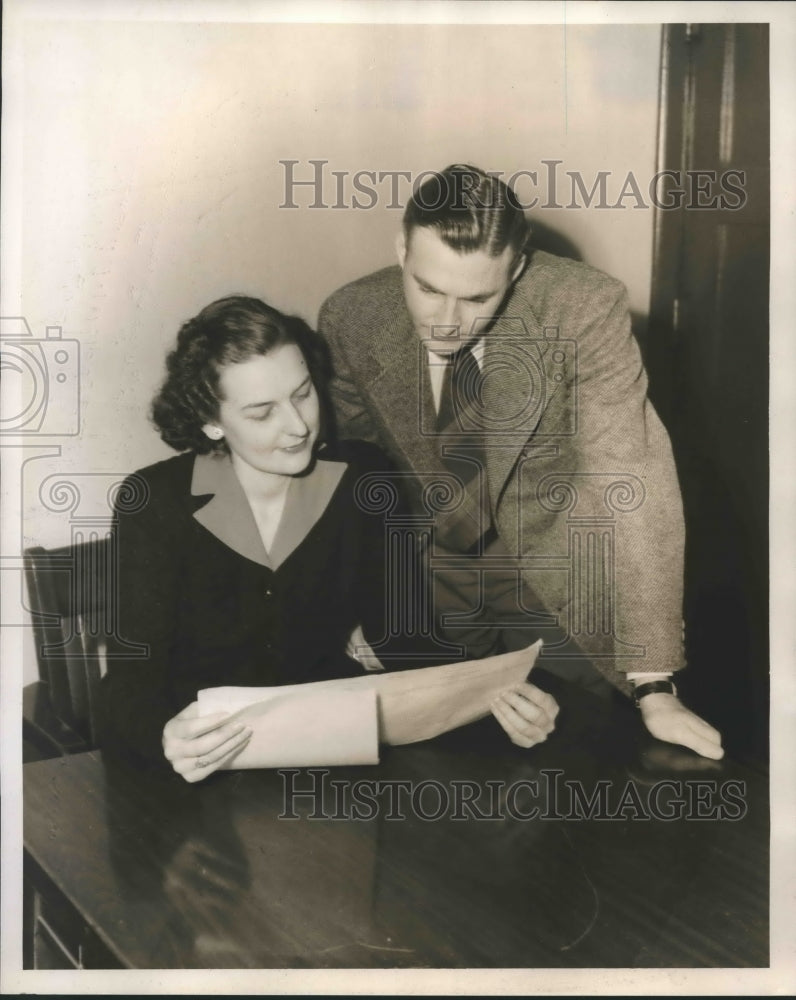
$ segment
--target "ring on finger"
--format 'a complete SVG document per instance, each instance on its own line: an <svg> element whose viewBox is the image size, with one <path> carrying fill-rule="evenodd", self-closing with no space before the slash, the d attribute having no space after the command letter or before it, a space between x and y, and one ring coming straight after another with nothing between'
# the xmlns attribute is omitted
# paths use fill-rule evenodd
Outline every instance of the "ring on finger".
<svg viewBox="0 0 796 1000"><path fill-rule="evenodd" d="M205 760L199 759L197 759L194 765L198 768L202 768L207 767L209 762Z"/></svg>

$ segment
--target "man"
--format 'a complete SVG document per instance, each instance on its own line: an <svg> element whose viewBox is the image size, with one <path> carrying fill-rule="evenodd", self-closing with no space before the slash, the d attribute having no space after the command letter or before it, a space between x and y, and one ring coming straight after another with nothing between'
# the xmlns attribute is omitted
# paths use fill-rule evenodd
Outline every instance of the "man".
<svg viewBox="0 0 796 1000"><path fill-rule="evenodd" d="M550 627L542 666L586 656L620 689L634 693L647 728L660 739L685 745L715 760L723 755L720 734L681 704L670 676L682 667L683 522L679 491L668 437L646 396L646 375L631 331L625 290L619 282L588 266L530 249L527 222L513 192L501 181L472 166L454 165L429 179L412 194L397 241L398 263L338 290L322 307L318 325L328 339L334 363L333 399L341 435L379 442L409 479L417 511L429 515L429 484L453 486L454 500L435 506L436 612L461 625L487 619L506 635L522 627L523 612L541 636ZM554 709L528 684L523 697L495 707L496 716L516 742L527 746L553 727ZM518 580L512 612L503 615L514 565Z"/></svg>

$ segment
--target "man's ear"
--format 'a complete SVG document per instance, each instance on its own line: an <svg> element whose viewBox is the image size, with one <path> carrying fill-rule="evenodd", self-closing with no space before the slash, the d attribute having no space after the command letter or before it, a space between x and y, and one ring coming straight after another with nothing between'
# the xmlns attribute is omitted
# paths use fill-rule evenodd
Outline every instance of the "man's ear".
<svg viewBox="0 0 796 1000"><path fill-rule="evenodd" d="M396 236L395 245L396 254L400 266L403 268L405 261L407 251L406 236L402 227Z"/></svg>
<svg viewBox="0 0 796 1000"><path fill-rule="evenodd" d="M517 259L512 270L510 281L512 283L518 279L522 273L527 263L527 257L525 253L521 253Z"/></svg>

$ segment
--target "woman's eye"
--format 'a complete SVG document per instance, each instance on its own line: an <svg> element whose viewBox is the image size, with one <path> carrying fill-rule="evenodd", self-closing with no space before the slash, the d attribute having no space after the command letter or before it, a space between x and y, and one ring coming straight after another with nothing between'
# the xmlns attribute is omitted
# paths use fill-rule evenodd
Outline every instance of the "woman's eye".
<svg viewBox="0 0 796 1000"><path fill-rule="evenodd" d="M294 395L294 398L298 400L306 400L310 396L312 389L311 385L306 387L302 389Z"/></svg>
<svg viewBox="0 0 796 1000"><path fill-rule="evenodd" d="M251 414L251 419L260 422L267 420L271 416L273 411L269 408L266 410Z"/></svg>

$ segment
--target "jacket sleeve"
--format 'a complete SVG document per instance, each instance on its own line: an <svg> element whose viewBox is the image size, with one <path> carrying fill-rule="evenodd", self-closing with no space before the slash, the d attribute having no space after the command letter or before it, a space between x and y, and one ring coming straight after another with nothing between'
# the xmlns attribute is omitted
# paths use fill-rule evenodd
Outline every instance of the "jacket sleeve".
<svg viewBox="0 0 796 1000"><path fill-rule="evenodd" d="M670 672L682 668L682 621L684 524L678 480L667 433L647 397L647 378L631 328L626 292L620 283L602 275L562 317L561 336L574 341L574 374L570 392L574 434L558 437L558 457L526 464L521 516L526 540L540 553L570 552L570 571L566 591L555 596L552 610L563 612L575 640L588 655L610 660L622 679L626 672Z"/></svg>
<svg viewBox="0 0 796 1000"><path fill-rule="evenodd" d="M161 738L164 726L183 706L174 705L169 680L169 657L176 620L176 597L179 585L180 564L177 540L179 536L171 502L163 503L153 491L149 482L138 473L125 481L118 495L111 538L115 554L114 595L117 609L116 628L108 649L108 669L103 681L103 745L113 751L164 764Z"/></svg>
<svg viewBox="0 0 796 1000"><path fill-rule="evenodd" d="M598 502L613 515L616 525L614 550L615 582L615 633L621 650L631 644L641 656L616 659L621 671L676 671L684 666L682 651L682 616L685 538L681 495L669 438L647 395L647 379L637 343L632 336L626 292L620 287L602 322L599 339L593 334L583 338L580 354L579 437L584 468L616 474L602 491Z"/></svg>

